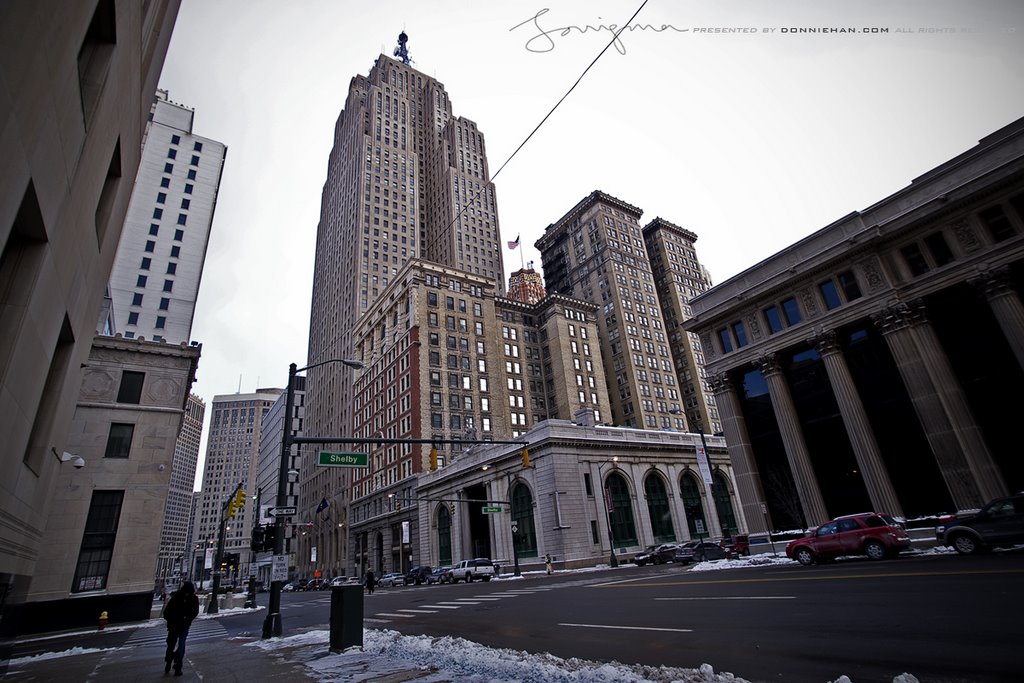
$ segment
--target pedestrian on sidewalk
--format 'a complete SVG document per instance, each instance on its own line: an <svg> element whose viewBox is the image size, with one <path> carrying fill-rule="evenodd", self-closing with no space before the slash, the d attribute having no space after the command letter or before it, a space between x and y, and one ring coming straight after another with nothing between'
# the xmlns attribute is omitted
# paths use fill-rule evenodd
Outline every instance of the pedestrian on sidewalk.
<svg viewBox="0 0 1024 683"><path fill-rule="evenodd" d="M167 623L168 634L164 673L169 673L173 664L175 676L181 676L187 635L192 622L199 613L199 603L193 583L188 581L183 583L180 589L172 594L166 604L163 615Z"/></svg>
<svg viewBox="0 0 1024 683"><path fill-rule="evenodd" d="M368 570L366 574L366 586L368 594L373 594L376 583L376 579L372 570Z"/></svg>
<svg viewBox="0 0 1024 683"><path fill-rule="evenodd" d="M553 574L552 558L549 554L545 554L545 565L546 573L549 575Z"/></svg>

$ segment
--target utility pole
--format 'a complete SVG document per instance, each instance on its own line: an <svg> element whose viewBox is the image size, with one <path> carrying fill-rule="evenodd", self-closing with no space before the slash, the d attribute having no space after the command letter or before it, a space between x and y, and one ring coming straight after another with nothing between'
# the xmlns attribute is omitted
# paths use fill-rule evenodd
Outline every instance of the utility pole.
<svg viewBox="0 0 1024 683"><path fill-rule="evenodd" d="M220 578L221 574L220 570L224 547L224 535L227 510L237 498L238 494L242 487L241 481L222 506L218 534L217 548L214 563L211 597L206 610L206 614L217 614L219 611L218 598L218 594L220 586Z"/></svg>

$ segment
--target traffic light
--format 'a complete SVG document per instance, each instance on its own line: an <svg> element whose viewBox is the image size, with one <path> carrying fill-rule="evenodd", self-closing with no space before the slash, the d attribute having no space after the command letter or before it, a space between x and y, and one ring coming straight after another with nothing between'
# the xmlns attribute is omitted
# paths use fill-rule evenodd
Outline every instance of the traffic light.
<svg viewBox="0 0 1024 683"><path fill-rule="evenodd" d="M227 518L234 518L236 515L239 509L244 507L246 496L245 491L239 488L236 491L228 506L227 513Z"/></svg>
<svg viewBox="0 0 1024 683"><path fill-rule="evenodd" d="M455 505L453 502L449 502L449 506L448 504L450 515L453 516L455 515Z"/></svg>
<svg viewBox="0 0 1024 683"><path fill-rule="evenodd" d="M251 542L251 550L254 552L259 552L264 550L265 540L265 531L262 525L253 526Z"/></svg>
<svg viewBox="0 0 1024 683"><path fill-rule="evenodd" d="M438 453L436 447L432 447L430 451L430 464L429 466L432 471L438 469Z"/></svg>
<svg viewBox="0 0 1024 683"><path fill-rule="evenodd" d="M531 467L529 454L528 449L524 447L522 454L522 468L527 468Z"/></svg>
<svg viewBox="0 0 1024 683"><path fill-rule="evenodd" d="M262 550L267 551L274 552L277 530L276 524L274 525L269 525L264 528L263 537L263 545Z"/></svg>

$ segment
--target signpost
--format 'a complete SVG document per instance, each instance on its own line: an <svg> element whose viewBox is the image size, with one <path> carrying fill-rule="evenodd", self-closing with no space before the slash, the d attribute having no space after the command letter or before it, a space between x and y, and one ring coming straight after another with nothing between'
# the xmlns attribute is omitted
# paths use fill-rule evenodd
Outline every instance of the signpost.
<svg viewBox="0 0 1024 683"><path fill-rule="evenodd" d="M288 580L288 555L274 555L272 561L272 573L271 580L283 582Z"/></svg>
<svg viewBox="0 0 1024 683"><path fill-rule="evenodd" d="M347 467L367 467L369 454L357 452L352 453L321 451L318 458L318 466Z"/></svg>
<svg viewBox="0 0 1024 683"><path fill-rule="evenodd" d="M502 507L482 507L482 513L487 514L493 514L502 512Z"/></svg>
<svg viewBox="0 0 1024 683"><path fill-rule="evenodd" d="M293 506L289 506L287 507L271 507L267 508L267 515L273 517L289 517L297 514L297 507Z"/></svg>

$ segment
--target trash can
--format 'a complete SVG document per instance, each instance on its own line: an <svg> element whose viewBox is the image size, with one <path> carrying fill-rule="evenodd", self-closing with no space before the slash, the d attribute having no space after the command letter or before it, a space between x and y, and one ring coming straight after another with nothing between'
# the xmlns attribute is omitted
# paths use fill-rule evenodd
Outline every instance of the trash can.
<svg viewBox="0 0 1024 683"><path fill-rule="evenodd" d="M363 588L359 585L346 585L332 588L330 616L330 652L339 652L354 646L363 646Z"/></svg>

